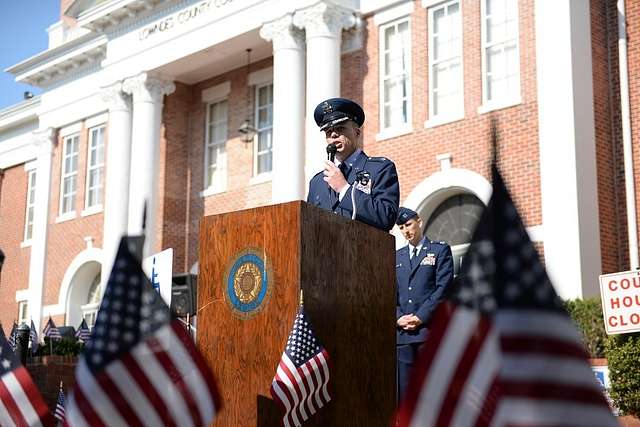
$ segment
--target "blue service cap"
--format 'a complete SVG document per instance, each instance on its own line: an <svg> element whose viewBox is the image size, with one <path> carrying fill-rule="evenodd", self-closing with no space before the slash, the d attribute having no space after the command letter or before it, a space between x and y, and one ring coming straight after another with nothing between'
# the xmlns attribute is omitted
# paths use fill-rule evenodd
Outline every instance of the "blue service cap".
<svg viewBox="0 0 640 427"><path fill-rule="evenodd" d="M408 208L402 207L400 207L398 212L398 216L396 222L397 225L403 225L409 220L419 215L414 211Z"/></svg>
<svg viewBox="0 0 640 427"><path fill-rule="evenodd" d="M314 112L314 118L321 131L340 123L349 120L353 120L358 126L362 126L365 119L365 115L363 110L360 105L353 101L343 98L332 98L324 101L317 105Z"/></svg>

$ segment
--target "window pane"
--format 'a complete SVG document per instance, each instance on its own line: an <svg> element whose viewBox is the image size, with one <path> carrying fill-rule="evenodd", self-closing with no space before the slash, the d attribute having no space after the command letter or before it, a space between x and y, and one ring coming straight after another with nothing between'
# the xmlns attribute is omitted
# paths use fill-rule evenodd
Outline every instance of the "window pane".
<svg viewBox="0 0 640 427"><path fill-rule="evenodd" d="M212 145L208 147L208 149L209 163L210 167L215 167L215 166L217 162L217 150L215 145Z"/></svg>
<svg viewBox="0 0 640 427"><path fill-rule="evenodd" d="M258 173L263 173L268 172L272 170L272 156L271 152L269 152L261 156L260 154L258 157Z"/></svg>
<svg viewBox="0 0 640 427"><path fill-rule="evenodd" d="M259 153L263 153L262 152L270 149L271 147L271 132L269 131L267 132L263 132L258 135L258 149Z"/></svg>

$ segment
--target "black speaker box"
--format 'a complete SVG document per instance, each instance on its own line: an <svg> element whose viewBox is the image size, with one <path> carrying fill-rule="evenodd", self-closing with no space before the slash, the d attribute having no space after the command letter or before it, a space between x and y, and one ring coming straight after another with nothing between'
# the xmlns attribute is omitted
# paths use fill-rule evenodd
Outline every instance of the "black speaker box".
<svg viewBox="0 0 640 427"><path fill-rule="evenodd" d="M197 305L197 276L189 273L183 273L172 277L172 287L171 310L172 314L178 317L187 317L188 314L193 317L196 313Z"/></svg>

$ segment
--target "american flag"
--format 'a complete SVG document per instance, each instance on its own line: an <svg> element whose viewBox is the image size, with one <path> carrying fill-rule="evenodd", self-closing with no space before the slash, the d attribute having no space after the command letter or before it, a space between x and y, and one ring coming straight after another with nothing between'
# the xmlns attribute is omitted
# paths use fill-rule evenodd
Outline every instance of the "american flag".
<svg viewBox="0 0 640 427"><path fill-rule="evenodd" d="M439 306L424 352L418 360L406 399L401 405L398 416L398 426L558 426L595 427L618 426L592 373L580 337L564 309L531 242L495 164L492 168L493 182L493 195L477 226L457 283L453 288L448 302Z"/></svg>
<svg viewBox="0 0 640 427"><path fill-rule="evenodd" d="M4 427L21 426L49 426L53 424L53 418L47 406L27 370L23 367L15 354L10 348L4 333L0 330L0 425Z"/></svg>
<svg viewBox="0 0 640 427"><path fill-rule="evenodd" d="M9 335L8 342L10 347L14 352L16 351L17 331L17 325L14 320L14 322L11 331Z"/></svg>
<svg viewBox="0 0 640 427"><path fill-rule="evenodd" d="M64 422L65 418L65 395L62 386L61 386L58 394L57 401L54 414L55 418L61 422Z"/></svg>
<svg viewBox="0 0 640 427"><path fill-rule="evenodd" d="M328 362L329 356L327 352L320 344L314 333L302 307L301 307L297 315L270 389L271 396L282 407L285 412L283 423L285 427L294 426L299 426L319 409L331 400L328 390L328 384L330 377Z"/></svg>
<svg viewBox="0 0 640 427"><path fill-rule="evenodd" d="M86 323L85 319L83 319L75 334L75 337L80 340L86 343L89 341L90 335L90 331Z"/></svg>
<svg viewBox="0 0 640 427"><path fill-rule="evenodd" d="M50 317L48 321L43 330L43 334L44 336L49 338L52 340L57 340L61 339L61 336L59 331Z"/></svg>
<svg viewBox="0 0 640 427"><path fill-rule="evenodd" d="M211 422L219 409L218 396L211 371L183 326L176 320L170 323L170 312L143 272L139 262L131 252L128 239L123 237L119 248L90 339L76 369L76 382L67 401L65 423L71 426L99 425L104 426L143 425L164 426L206 426Z"/></svg>
<svg viewBox="0 0 640 427"><path fill-rule="evenodd" d="M33 355L37 352L39 345L39 341L37 331L34 323L32 319L31 322L29 338L31 345L31 349Z"/></svg>

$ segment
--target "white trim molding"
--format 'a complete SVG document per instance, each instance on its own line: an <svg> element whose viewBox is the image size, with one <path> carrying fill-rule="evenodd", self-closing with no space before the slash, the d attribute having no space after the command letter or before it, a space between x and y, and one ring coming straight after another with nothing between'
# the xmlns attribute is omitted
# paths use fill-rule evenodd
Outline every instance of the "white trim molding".
<svg viewBox="0 0 640 427"><path fill-rule="evenodd" d="M43 316L64 314L68 312L73 283L77 273L89 262L94 262L102 266L103 256L103 251L99 248L92 247L84 250L77 255L68 266L62 279L57 304L50 305L43 307ZM65 322L69 324L68 319L65 318ZM70 326L76 326L74 323Z"/></svg>

